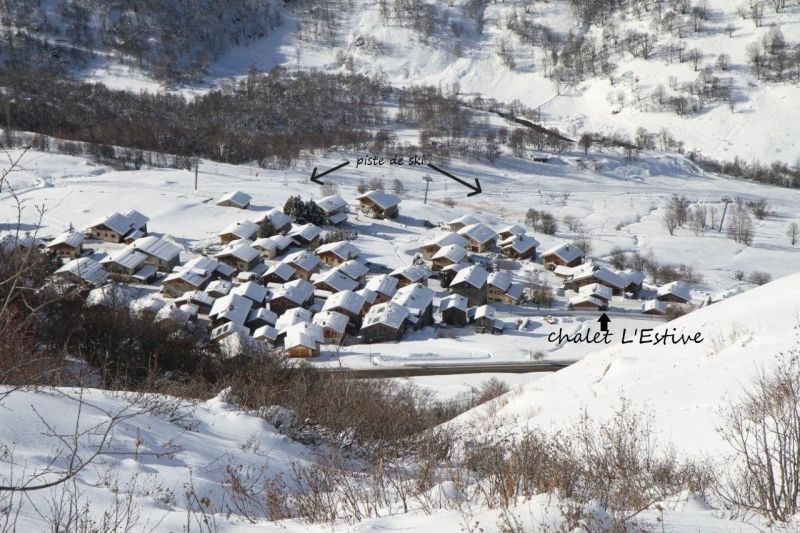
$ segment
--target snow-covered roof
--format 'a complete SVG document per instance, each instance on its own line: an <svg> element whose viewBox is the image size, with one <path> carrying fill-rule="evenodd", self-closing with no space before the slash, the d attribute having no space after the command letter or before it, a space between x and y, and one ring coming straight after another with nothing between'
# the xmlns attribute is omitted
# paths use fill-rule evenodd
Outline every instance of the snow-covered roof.
<svg viewBox="0 0 800 533"><path fill-rule="evenodd" d="M63 245L75 248L80 247L85 239L85 235L82 233L71 231L73 232L65 232L58 235L47 245L48 249L59 245Z"/></svg>
<svg viewBox="0 0 800 533"><path fill-rule="evenodd" d="M460 271L465 269L469 266L465 263L453 263L442 268L442 272L451 271L456 272L460 272Z"/></svg>
<svg viewBox="0 0 800 533"><path fill-rule="evenodd" d="M240 239L249 239L255 236L258 231L258 226L255 222L248 220L241 220L243 221L234 222L228 225L224 230L219 233L219 236L228 235L230 234L235 236Z"/></svg>
<svg viewBox="0 0 800 533"><path fill-rule="evenodd" d="M394 296L391 301L404 306L413 312L422 312L429 307L432 303L435 293L431 288L415 283L399 289Z"/></svg>
<svg viewBox="0 0 800 533"><path fill-rule="evenodd" d="M148 236L134 240L131 246L146 254L157 258L164 261L171 261L180 255L181 248L169 241L160 237L154 236Z"/></svg>
<svg viewBox="0 0 800 533"><path fill-rule="evenodd" d="M229 294L216 300L212 306L208 316L213 319L225 319L240 324L244 324L251 309L253 302L249 299L237 294Z"/></svg>
<svg viewBox="0 0 800 533"><path fill-rule="evenodd" d="M312 317L312 313L306 309L297 307L299 308L293 308L288 310L277 319L275 326L278 331L283 332L293 325L298 323L311 321Z"/></svg>
<svg viewBox="0 0 800 533"><path fill-rule="evenodd" d="M114 212L96 221L89 227L94 227L102 225L122 235L126 235L131 231L141 229L149 222L149 218L135 210L131 210L124 214L118 212Z"/></svg>
<svg viewBox="0 0 800 533"><path fill-rule="evenodd" d="M511 235L511 236L499 242L500 247L505 249L509 248L520 254L528 252L530 249L538 247L540 243L533 237L525 235Z"/></svg>
<svg viewBox="0 0 800 533"><path fill-rule="evenodd" d="M314 315L312 322L321 327L330 329L339 333L344 333L349 322L349 318L345 314L330 310L326 310Z"/></svg>
<svg viewBox="0 0 800 533"><path fill-rule="evenodd" d="M191 321L191 315L185 311L182 310L177 306L171 303L162 307L157 313L154 319L155 322L170 321L174 322L180 325L184 325Z"/></svg>
<svg viewBox="0 0 800 533"><path fill-rule="evenodd" d="M292 220L290 216L286 214L278 208L272 208L264 213L261 220L268 220L273 227L274 228L282 228L291 225Z"/></svg>
<svg viewBox="0 0 800 533"><path fill-rule="evenodd" d="M106 265L112 263L117 264L127 269L132 270L138 269L147 259L146 255L131 247L126 247L126 248L112 252L111 254L101 259L101 264Z"/></svg>
<svg viewBox="0 0 800 533"><path fill-rule="evenodd" d="M642 312L652 311L656 311L660 313L666 313L668 306L666 302L663 302L656 299L645 301L642 305Z"/></svg>
<svg viewBox="0 0 800 533"><path fill-rule="evenodd" d="M278 317L276 313L272 311L262 307L261 308L251 309L248 315L246 320L246 324L250 324L255 321L259 320L265 322L269 324L276 324Z"/></svg>
<svg viewBox="0 0 800 533"><path fill-rule="evenodd" d="M470 214L466 214L452 220L447 223L450 225L455 225L460 224L463 226L467 226L481 222L477 218Z"/></svg>
<svg viewBox="0 0 800 533"><path fill-rule="evenodd" d="M308 224L296 226L288 233L288 236L302 239L309 242L313 240L318 237L322 233L322 229L314 224L308 223Z"/></svg>
<svg viewBox="0 0 800 533"><path fill-rule="evenodd" d="M274 327L269 325L265 325L258 328L253 332L253 338L258 340L262 340L271 342L275 342L278 336L278 330Z"/></svg>
<svg viewBox="0 0 800 533"><path fill-rule="evenodd" d="M128 218L131 222L131 227L134 229L141 229L146 226L150 219L142 213L134 209L132 209L124 213L124 216Z"/></svg>
<svg viewBox="0 0 800 533"><path fill-rule="evenodd" d="M312 252L305 250L301 250L286 256L282 262L289 264L297 268L308 272L318 267L321 261L320 261L319 257Z"/></svg>
<svg viewBox="0 0 800 533"><path fill-rule="evenodd" d="M496 319L496 309L490 305L486 304L480 306L475 309L474 314L475 319L486 318L492 320Z"/></svg>
<svg viewBox="0 0 800 533"><path fill-rule="evenodd" d="M365 302L369 303L371 305L376 301L377 297L377 293L369 289L363 288L354 292L364 298Z"/></svg>
<svg viewBox="0 0 800 533"><path fill-rule="evenodd" d="M520 236L525 234L527 230L523 227L516 224L511 224L500 229L498 233L501 234L507 233Z"/></svg>
<svg viewBox="0 0 800 533"><path fill-rule="evenodd" d="M458 309L467 312L468 302L467 298L461 295L457 294L450 294L440 300L439 305L439 313L451 309Z"/></svg>
<svg viewBox="0 0 800 533"><path fill-rule="evenodd" d="M237 241L233 241L232 243L224 248L214 256L217 257L232 257L238 260L246 262L250 262L260 257L261 255L259 251L247 244L242 244Z"/></svg>
<svg viewBox="0 0 800 533"><path fill-rule="evenodd" d="M237 286L232 289L230 293L233 294L237 294L248 298L256 303L263 303L269 292L267 288L254 282L251 281Z"/></svg>
<svg viewBox="0 0 800 533"><path fill-rule="evenodd" d="M488 242L493 239L497 238L497 233L483 223L475 223L461 228L458 232L460 235L468 237L468 238L481 244Z"/></svg>
<svg viewBox="0 0 800 533"><path fill-rule="evenodd" d="M397 289L398 282L397 278L395 278L386 274L382 274L371 278L366 282L365 287L366 288L380 294L390 297L394 295Z"/></svg>
<svg viewBox="0 0 800 533"><path fill-rule="evenodd" d="M132 301L129 306L132 313L136 315L141 315L145 313L156 313L167 303L163 300L150 295L138 298Z"/></svg>
<svg viewBox="0 0 800 533"><path fill-rule="evenodd" d="M510 286L512 282L512 274L508 271L497 271L489 274L487 279L487 283L503 291L507 291Z"/></svg>
<svg viewBox="0 0 800 533"><path fill-rule="evenodd" d="M454 263L461 262L466 257L467 253L466 249L459 245L455 244L449 244L441 248L433 255L433 259L446 259Z"/></svg>
<svg viewBox="0 0 800 533"><path fill-rule="evenodd" d="M327 298L322 308L323 311L339 309L342 309L354 315L359 315L364 305L365 301L363 296L350 290L346 290L335 293Z"/></svg>
<svg viewBox="0 0 800 533"><path fill-rule="evenodd" d="M365 317L362 325L362 329L378 324L381 324L394 329L400 329L405 321L409 318L410 313L408 309L402 305L390 301L381 304L373 305L368 312Z"/></svg>
<svg viewBox="0 0 800 533"><path fill-rule="evenodd" d="M584 253L574 245L569 243L562 243L547 250L542 253L543 256L553 255L568 263L584 256Z"/></svg>
<svg viewBox="0 0 800 533"><path fill-rule="evenodd" d="M265 271L264 276L274 275L283 280L288 280L292 278L296 272L294 267L286 263L278 263L271 266Z"/></svg>
<svg viewBox="0 0 800 533"><path fill-rule="evenodd" d="M597 283L587 285L579 288L578 292L581 294L584 294L601 298L608 301L612 300L612 290L610 287Z"/></svg>
<svg viewBox="0 0 800 533"><path fill-rule="evenodd" d="M276 235L257 239L250 245L254 248L265 251L273 251L271 250L280 251L286 249L294 242L290 237L282 235Z"/></svg>
<svg viewBox="0 0 800 533"><path fill-rule="evenodd" d="M307 322L302 322L292 326L287 329L284 341L284 346L286 350L299 347L304 347L312 349L316 349L318 345L324 342L324 336L322 328L318 325Z"/></svg>
<svg viewBox="0 0 800 533"><path fill-rule="evenodd" d="M308 281L301 279L297 279L283 285L283 287L275 291L272 299L285 298L294 303L299 305L304 303L310 299L314 293L314 286Z"/></svg>
<svg viewBox="0 0 800 533"><path fill-rule="evenodd" d="M205 291L210 294L217 294L223 296L229 294L234 284L230 281L224 280L215 280L210 282Z"/></svg>
<svg viewBox="0 0 800 533"><path fill-rule="evenodd" d="M444 247L450 245L455 245L461 247L466 247L469 241L464 237L455 232L446 232L435 237L423 243L422 247L433 246Z"/></svg>
<svg viewBox="0 0 800 533"><path fill-rule="evenodd" d="M188 291L178 298L175 299L175 302L186 302L199 304L211 307L216 299L217 298L205 292L197 290L192 291Z"/></svg>
<svg viewBox="0 0 800 533"><path fill-rule="evenodd" d="M225 194L217 201L217 205L229 202L237 206L242 207L246 207L251 202L252 198L251 196L241 191L236 190Z"/></svg>
<svg viewBox="0 0 800 533"><path fill-rule="evenodd" d="M24 236L6 235L0 239L0 250L7 251L12 251L16 248L25 249L37 248L45 246L45 242L36 237L29 235Z"/></svg>
<svg viewBox="0 0 800 533"><path fill-rule="evenodd" d="M334 269L348 276L355 280L357 280L364 276L369 270L369 268L358 260L349 260L336 267Z"/></svg>
<svg viewBox="0 0 800 533"><path fill-rule="evenodd" d="M332 195L328 196L314 202L323 210L327 216L337 211L347 208L347 202L342 198L338 195Z"/></svg>
<svg viewBox="0 0 800 533"><path fill-rule="evenodd" d="M348 217L344 211L340 211L327 216L329 223L333 225L337 225L345 221Z"/></svg>
<svg viewBox="0 0 800 533"><path fill-rule="evenodd" d="M639 285L643 283L646 277L644 272L632 270L633 269L627 269L618 273L628 284L634 284Z"/></svg>
<svg viewBox="0 0 800 533"><path fill-rule="evenodd" d="M488 278L488 272L479 265L472 265L457 272L450 285L452 286L464 283L469 284L476 288L482 288L485 284Z"/></svg>
<svg viewBox="0 0 800 533"><path fill-rule="evenodd" d="M229 322L216 327L217 328L212 329L210 336L213 341L221 337L231 335L237 333L249 335L249 329L238 323L234 322Z"/></svg>
<svg viewBox="0 0 800 533"><path fill-rule="evenodd" d="M674 281L658 288L657 295L660 296L665 296L670 294L689 302L691 298L689 287L681 281Z"/></svg>
<svg viewBox="0 0 800 533"><path fill-rule="evenodd" d="M623 288L627 286L627 281L618 274L604 267L599 267L589 271L576 269L573 273L573 280L580 280L590 278L596 279L604 282L616 288Z"/></svg>
<svg viewBox="0 0 800 533"><path fill-rule="evenodd" d="M587 294L579 293L579 294L569 299L569 305L576 305L588 302L599 308L605 306L606 302L598 297Z"/></svg>
<svg viewBox="0 0 800 533"><path fill-rule="evenodd" d="M315 286L319 287L319 286L324 284L330 286L335 292L346 290L355 290L358 286L358 282L336 270L331 270L312 276L312 280Z"/></svg>
<svg viewBox="0 0 800 533"><path fill-rule="evenodd" d="M360 249L348 241L338 241L336 242L330 243L319 246L315 251L318 256L325 253L331 253L344 260L356 259L360 254Z"/></svg>
<svg viewBox="0 0 800 533"><path fill-rule="evenodd" d="M427 279L429 273L424 269L418 266L408 265L407 266L399 267L391 272L389 276L398 277L402 277L413 283L415 283Z"/></svg>
<svg viewBox="0 0 800 533"><path fill-rule="evenodd" d="M402 201L398 196L381 191L370 191L357 197L356 200L369 200L382 209L386 210L399 205Z"/></svg>
<svg viewBox="0 0 800 533"><path fill-rule="evenodd" d="M165 282L179 279L193 286L198 287L202 285L216 272L224 276L228 276L233 273L234 269L212 258L204 256L198 256L185 263L182 267L178 267L170 274L165 278Z"/></svg>
<svg viewBox="0 0 800 533"><path fill-rule="evenodd" d="M517 301L521 298L524 291L523 285L518 283L511 283L511 284L506 291L506 295L516 301Z"/></svg>

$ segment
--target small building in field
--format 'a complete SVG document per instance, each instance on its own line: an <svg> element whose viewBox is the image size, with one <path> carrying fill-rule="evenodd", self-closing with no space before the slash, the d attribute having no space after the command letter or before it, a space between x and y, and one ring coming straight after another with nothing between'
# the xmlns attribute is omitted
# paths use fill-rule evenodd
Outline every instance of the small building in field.
<svg viewBox="0 0 800 533"><path fill-rule="evenodd" d="M526 235L527 231L525 228L515 224L506 226L498 231L498 235L500 240L505 240L511 237L516 236L522 236Z"/></svg>
<svg viewBox="0 0 800 533"><path fill-rule="evenodd" d="M313 302L314 296L314 287L310 282L301 279L297 279L286 284L281 288L275 291L272 298L269 303L271 310L280 315L292 308L301 307L305 308Z"/></svg>
<svg viewBox="0 0 800 533"><path fill-rule="evenodd" d="M346 290L355 291L358 287L358 282L335 270L328 271L314 275L311 280L317 290L325 291L334 293Z"/></svg>
<svg viewBox="0 0 800 533"><path fill-rule="evenodd" d="M133 248L147 256L146 262L153 265L159 270L165 272L170 272L179 264L181 248L166 239L154 236L148 236L134 240L131 245Z"/></svg>
<svg viewBox="0 0 800 533"><path fill-rule="evenodd" d="M382 274L368 279L365 288L377 294L375 303L383 303L388 301L393 297L397 290L398 286L398 279L387 274Z"/></svg>
<svg viewBox="0 0 800 533"><path fill-rule="evenodd" d="M233 207L241 209L248 209L252 199L251 196L239 190L227 193L220 198L216 203L217 206L229 207Z"/></svg>
<svg viewBox="0 0 800 533"><path fill-rule="evenodd" d="M664 285L658 288L657 293L657 300L664 302L687 304L691 301L690 289L682 282L676 281Z"/></svg>
<svg viewBox="0 0 800 533"><path fill-rule="evenodd" d="M91 258L85 257L80 257L70 261L54 272L56 276L67 281L81 285L98 287L104 284L108 279L108 274L101 264Z"/></svg>
<svg viewBox="0 0 800 533"><path fill-rule="evenodd" d="M259 226L258 237L262 238L277 235L284 234L291 229L292 223L292 219L282 211L276 208L272 208L259 216L254 222Z"/></svg>
<svg viewBox="0 0 800 533"><path fill-rule="evenodd" d="M471 215L467 214L456 218L448 222L447 224L451 232L457 232L463 228L480 222L477 218Z"/></svg>
<svg viewBox="0 0 800 533"><path fill-rule="evenodd" d="M496 309L490 305L481 305L474 309L474 320L476 333L493 333L496 319Z"/></svg>
<svg viewBox="0 0 800 533"><path fill-rule="evenodd" d="M251 245L251 246L259 251L265 258L272 259L284 254L295 242L290 237L282 235L275 235L270 237L264 237L256 239Z"/></svg>
<svg viewBox="0 0 800 533"><path fill-rule="evenodd" d="M338 241L318 246L315 252L324 264L328 266L338 266L350 260L357 259L361 254L360 249L348 241Z"/></svg>
<svg viewBox="0 0 800 533"><path fill-rule="evenodd" d="M282 285L294 279L298 278L296 270L289 264L285 263L276 263L268 268L262 275L260 279L262 283L266 284L271 283Z"/></svg>
<svg viewBox="0 0 800 533"><path fill-rule="evenodd" d="M333 269L349 277L357 282L361 288L366 282L366 275L369 271L369 268L364 264L357 260L349 260Z"/></svg>
<svg viewBox="0 0 800 533"><path fill-rule="evenodd" d="M451 265L462 263L466 259L467 253L466 249L456 244L448 244L439 249L432 257L432 270L437 271L441 271Z"/></svg>
<svg viewBox="0 0 800 533"><path fill-rule="evenodd" d="M94 239L114 243L120 243L125 242L125 239L130 237L135 238L146 236L149 218L135 210L131 210L125 213L114 212L97 221L88 228L86 232L88 237Z"/></svg>
<svg viewBox="0 0 800 533"><path fill-rule="evenodd" d="M512 235L499 242L502 253L507 257L520 260L525 259L536 260L536 250L540 243L533 237L525 235Z"/></svg>
<svg viewBox="0 0 800 533"><path fill-rule="evenodd" d="M369 343L393 341L399 341L410 324L410 315L409 310L399 304L390 301L384 303L373 305L368 312L365 317L360 331L363 338L364 342Z"/></svg>
<svg viewBox="0 0 800 533"><path fill-rule="evenodd" d="M465 327L468 321L467 308L468 310L468 301L464 296L456 294L450 294L440 300L439 307L439 311L442 316L442 321L446 324L459 327Z"/></svg>
<svg viewBox="0 0 800 533"><path fill-rule="evenodd" d="M364 296L351 290L346 290L332 294L327 298L322 307L322 311L333 311L348 316L350 331L354 333L360 327L365 306L365 300Z"/></svg>
<svg viewBox="0 0 800 533"><path fill-rule="evenodd" d="M359 203L359 210L367 216L376 219L396 218L399 214L399 206L402 200L395 195L379 191L370 191L355 198Z"/></svg>
<svg viewBox="0 0 800 533"><path fill-rule="evenodd" d="M85 238L84 234L78 232L70 231L58 235L47 245L47 249L56 255L57 257L71 259L78 257L83 251L83 243Z"/></svg>
<svg viewBox="0 0 800 533"><path fill-rule="evenodd" d="M467 239L455 232L447 232L425 242L420 248L422 256L425 260L432 260L436 253L440 251L444 247L450 245L455 245L462 248L466 248L468 244Z"/></svg>
<svg viewBox="0 0 800 533"><path fill-rule="evenodd" d="M470 306L479 306L485 304L487 300L487 288L488 272L479 265L472 265L457 272L449 286L450 291L456 294L466 297Z"/></svg>
<svg viewBox="0 0 800 533"><path fill-rule="evenodd" d="M244 221L235 222L229 225L222 231L218 234L221 244L227 244L237 240L243 239L251 241L255 239L257 235L259 227L256 223L249 220L242 220Z"/></svg>
<svg viewBox="0 0 800 533"><path fill-rule="evenodd" d="M573 267L582 264L584 259L584 253L574 245L569 243L563 243L553 247L542 253L542 258L544 266L550 270L554 270L558 266Z"/></svg>
<svg viewBox="0 0 800 533"><path fill-rule="evenodd" d="M323 328L323 334L327 344L340 344L344 338L349 324L349 317L336 311L323 311L313 316L312 323Z"/></svg>
<svg viewBox="0 0 800 533"><path fill-rule="evenodd" d="M297 277L308 281L312 275L319 271L321 262L318 256L307 250L301 250L286 256L282 262L287 264L294 268Z"/></svg>
<svg viewBox="0 0 800 533"><path fill-rule="evenodd" d="M215 255L217 260L238 270L244 272L253 270L263 259L259 251L247 244L238 243L234 241Z"/></svg>
<svg viewBox="0 0 800 533"><path fill-rule="evenodd" d="M418 266L410 265L394 269L389 275L396 278L400 287L404 287L415 284L427 285L427 279L429 275L428 271Z"/></svg>
<svg viewBox="0 0 800 533"><path fill-rule="evenodd" d="M127 247L113 252L109 255L101 259L100 263L113 278L122 281L127 281L146 264L147 259L146 255L131 247Z"/></svg>
<svg viewBox="0 0 800 533"><path fill-rule="evenodd" d="M322 210L329 224L334 225L339 225L347 220L348 206L347 202L338 195L330 195L314 202Z"/></svg>
<svg viewBox="0 0 800 533"><path fill-rule="evenodd" d="M668 304L666 302L654 299L643 302L642 307L642 314L662 316L666 314L668 309Z"/></svg>
<svg viewBox="0 0 800 533"><path fill-rule="evenodd" d="M435 294L433 290L419 283L415 283L401 288L396 292L391 301L405 307L412 316L416 318L415 327L417 329L433 324L433 299Z"/></svg>
<svg viewBox="0 0 800 533"><path fill-rule="evenodd" d="M495 246L498 237L496 232L484 224L480 223L476 223L462 228L457 232L468 240L468 251L479 253L490 250Z"/></svg>
<svg viewBox="0 0 800 533"><path fill-rule="evenodd" d="M568 310L582 309L599 311L608 309L608 302L600 298L587 294L579 293L579 294L569 299L568 304Z"/></svg>

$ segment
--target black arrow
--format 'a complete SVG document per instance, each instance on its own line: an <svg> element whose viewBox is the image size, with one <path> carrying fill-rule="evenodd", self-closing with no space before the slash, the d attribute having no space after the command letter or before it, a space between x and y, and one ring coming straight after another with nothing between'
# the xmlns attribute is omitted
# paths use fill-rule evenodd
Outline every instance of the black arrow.
<svg viewBox="0 0 800 533"><path fill-rule="evenodd" d="M324 183L318 179L341 168L348 165L350 161L346 161L341 164L326 171L319 174L317 174L317 167L314 167L311 176L310 181L314 182L321 185Z"/></svg>
<svg viewBox="0 0 800 533"><path fill-rule="evenodd" d="M468 197L476 195L481 193L482 189L479 181L476 177L474 180L476 182L474 186L467 182L441 169L430 163L427 165L434 170L463 185L471 189L473 192L467 194Z"/></svg>
<svg viewBox="0 0 800 533"><path fill-rule="evenodd" d="M598 321L601 325L601 331L603 332L607 332L608 330L608 324L611 320L607 315L605 312L599 317Z"/></svg>

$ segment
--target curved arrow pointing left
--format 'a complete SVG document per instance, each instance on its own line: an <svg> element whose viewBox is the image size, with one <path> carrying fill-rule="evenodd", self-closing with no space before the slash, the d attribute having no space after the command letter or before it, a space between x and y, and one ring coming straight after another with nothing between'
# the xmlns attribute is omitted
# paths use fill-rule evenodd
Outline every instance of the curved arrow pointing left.
<svg viewBox="0 0 800 533"><path fill-rule="evenodd" d="M318 179L324 176L346 166L351 162L346 161L341 164L326 171L319 174L317 174L317 167L314 167L309 181L322 185L324 183Z"/></svg>

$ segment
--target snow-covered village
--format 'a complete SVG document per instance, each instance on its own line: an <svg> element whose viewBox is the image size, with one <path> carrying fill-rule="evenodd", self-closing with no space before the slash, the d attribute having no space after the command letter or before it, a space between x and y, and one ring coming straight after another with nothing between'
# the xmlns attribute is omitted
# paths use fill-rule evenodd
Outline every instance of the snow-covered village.
<svg viewBox="0 0 800 533"><path fill-rule="evenodd" d="M514 0L450 0L153 2L76 0L8 0L0 4L0 532L449 531L475 533L792 532L800 529L800 152L795 124L800 123L800 3L789 0Z"/></svg>

